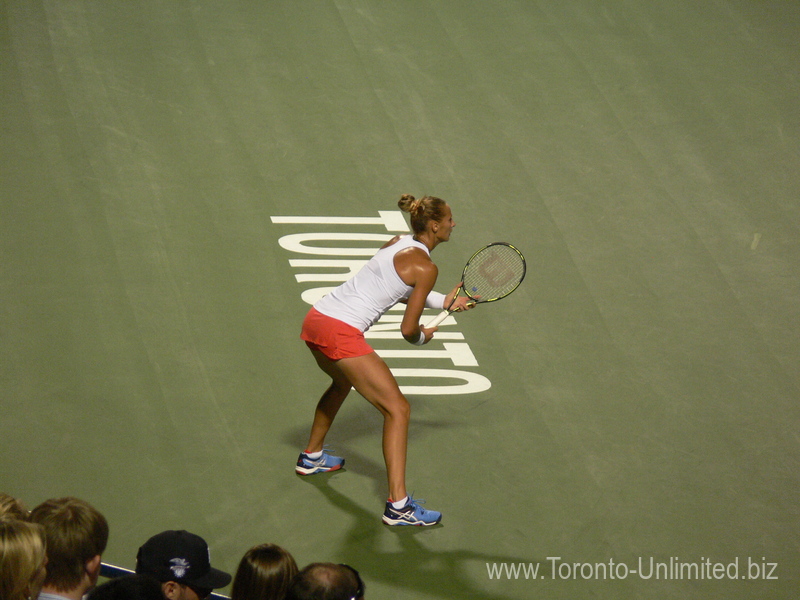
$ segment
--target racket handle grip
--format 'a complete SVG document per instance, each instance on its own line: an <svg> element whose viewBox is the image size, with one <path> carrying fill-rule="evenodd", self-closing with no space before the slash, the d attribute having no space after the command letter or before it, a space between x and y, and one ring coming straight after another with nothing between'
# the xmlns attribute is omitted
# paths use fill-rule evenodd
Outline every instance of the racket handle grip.
<svg viewBox="0 0 800 600"><path fill-rule="evenodd" d="M424 326L426 328L431 328L436 327L444 321L450 313L448 310L444 310Z"/></svg>

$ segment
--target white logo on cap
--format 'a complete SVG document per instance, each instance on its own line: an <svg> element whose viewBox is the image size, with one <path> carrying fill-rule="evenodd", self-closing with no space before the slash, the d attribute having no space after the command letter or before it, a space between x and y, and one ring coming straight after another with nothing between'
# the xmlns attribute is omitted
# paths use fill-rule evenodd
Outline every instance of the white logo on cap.
<svg viewBox="0 0 800 600"><path fill-rule="evenodd" d="M179 558L175 558L170 560L171 565L170 568L176 578L183 578L188 570L190 569L190 564L187 559Z"/></svg>

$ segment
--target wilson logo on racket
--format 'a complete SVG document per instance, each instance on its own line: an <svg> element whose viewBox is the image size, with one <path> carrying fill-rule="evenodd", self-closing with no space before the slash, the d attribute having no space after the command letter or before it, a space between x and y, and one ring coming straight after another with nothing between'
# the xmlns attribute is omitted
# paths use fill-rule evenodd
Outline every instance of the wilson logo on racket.
<svg viewBox="0 0 800 600"><path fill-rule="evenodd" d="M494 255L482 263L478 268L479 275L484 278L491 287L498 288L504 287L513 281L514 287L518 283L517 279L518 273L504 262L498 256ZM475 285L472 290L477 292L479 288Z"/></svg>

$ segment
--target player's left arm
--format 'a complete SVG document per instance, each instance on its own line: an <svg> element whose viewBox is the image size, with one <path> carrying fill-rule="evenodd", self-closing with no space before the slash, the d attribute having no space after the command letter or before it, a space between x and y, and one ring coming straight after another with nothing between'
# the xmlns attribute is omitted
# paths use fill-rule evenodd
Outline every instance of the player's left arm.
<svg viewBox="0 0 800 600"><path fill-rule="evenodd" d="M419 323L428 296L432 290L438 276L438 269L434 263L430 261L420 262L414 265L413 273L414 277L413 290L406 302L406 308L401 326L401 332L404 338L410 343L420 345L429 341L438 328L427 329L420 327Z"/></svg>

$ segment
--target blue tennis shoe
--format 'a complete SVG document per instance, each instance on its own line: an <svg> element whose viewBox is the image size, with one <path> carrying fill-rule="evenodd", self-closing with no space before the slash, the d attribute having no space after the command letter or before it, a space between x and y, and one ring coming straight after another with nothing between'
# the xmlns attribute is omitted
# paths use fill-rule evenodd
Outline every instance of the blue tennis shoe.
<svg viewBox="0 0 800 600"><path fill-rule="evenodd" d="M415 499L409 495L409 500L405 507L396 510L392 505L392 503L387 501L385 511L382 519L383 523L393 526L430 526L438 524L441 520L442 516L440 512L423 509L420 505L425 501Z"/></svg>
<svg viewBox="0 0 800 600"><path fill-rule="evenodd" d="M339 470L343 466L346 461L342 458L328 454L327 450L323 450L322 456L317 459L312 459L304 452L299 455L296 467L296 473L303 475L309 475Z"/></svg>

